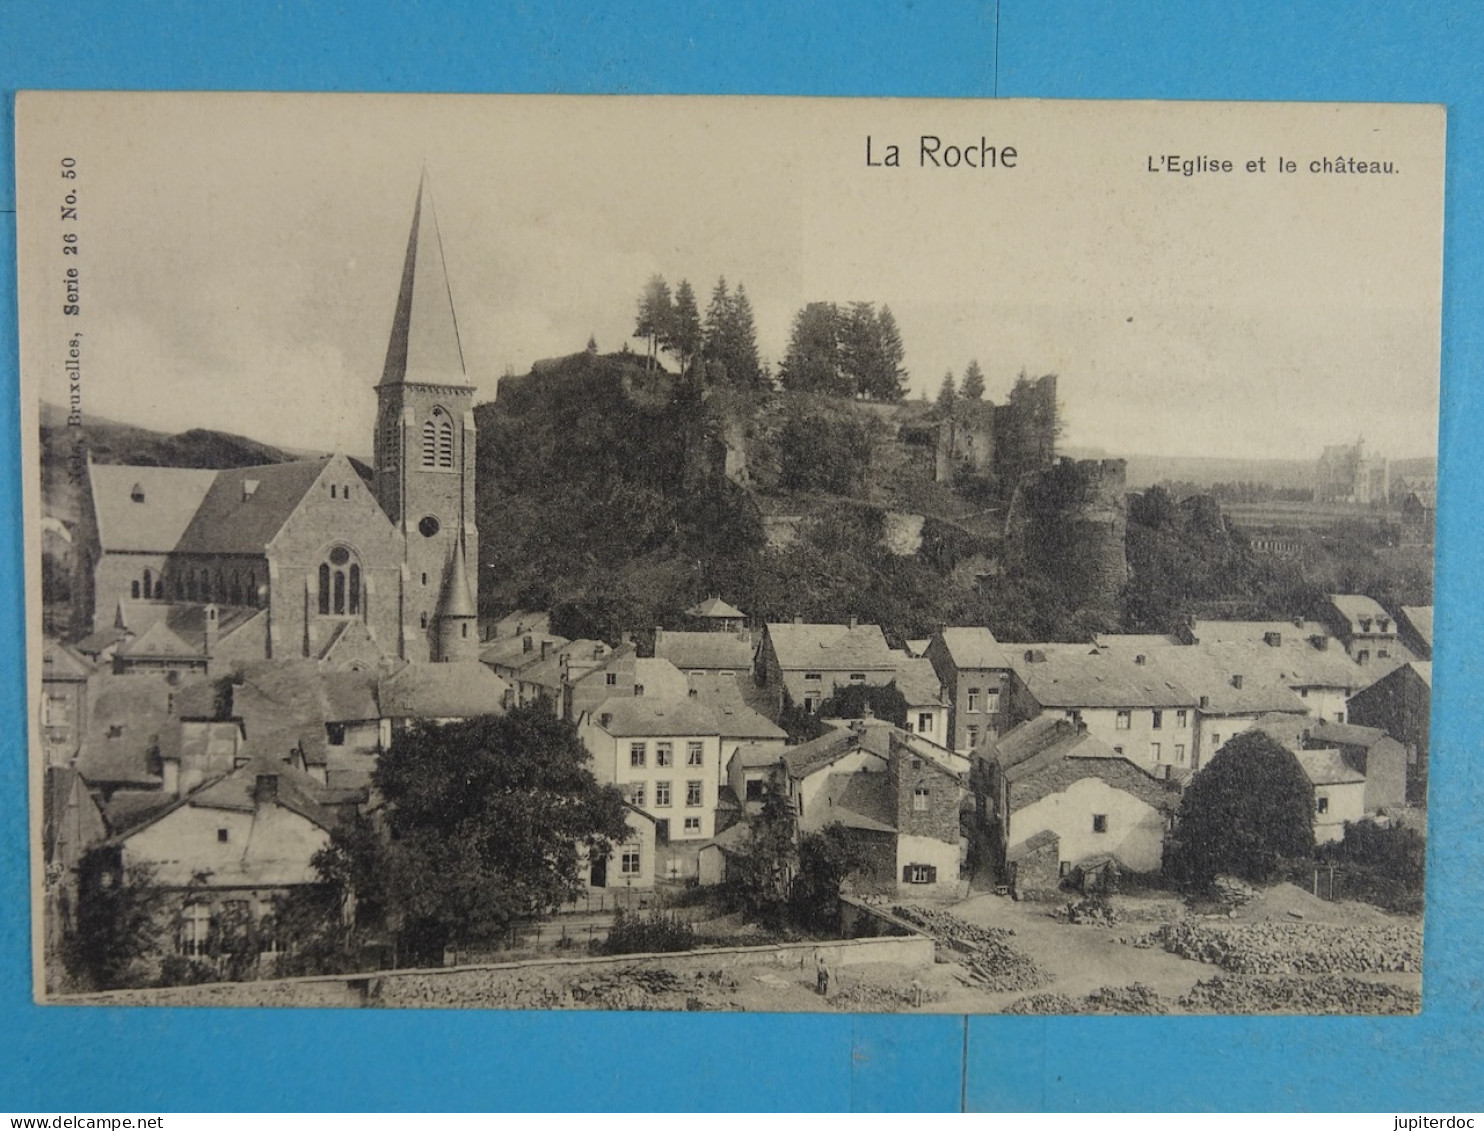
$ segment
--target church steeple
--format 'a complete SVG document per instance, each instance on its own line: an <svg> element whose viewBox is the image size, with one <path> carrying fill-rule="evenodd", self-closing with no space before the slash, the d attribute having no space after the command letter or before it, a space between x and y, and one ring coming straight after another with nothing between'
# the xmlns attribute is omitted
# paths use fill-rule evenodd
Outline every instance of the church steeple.
<svg viewBox="0 0 1484 1131"><path fill-rule="evenodd" d="M381 386L405 383L440 385L464 385L468 383L437 221L425 171L419 186Z"/></svg>
<svg viewBox="0 0 1484 1131"><path fill-rule="evenodd" d="M431 194L425 172L419 185L382 378L376 388L379 404L375 438L376 497L406 543L401 603L401 656L415 660L477 657L477 584L478 540L474 497L475 455L474 386L466 372Z"/></svg>

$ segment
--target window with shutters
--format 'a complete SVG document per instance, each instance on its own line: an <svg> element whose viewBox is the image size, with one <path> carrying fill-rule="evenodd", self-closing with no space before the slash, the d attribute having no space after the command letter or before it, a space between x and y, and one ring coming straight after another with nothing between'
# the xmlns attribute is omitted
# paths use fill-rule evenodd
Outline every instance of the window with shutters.
<svg viewBox="0 0 1484 1131"><path fill-rule="evenodd" d="M932 865L918 864L906 864L903 869L903 882L915 884L928 884L936 882L936 867Z"/></svg>

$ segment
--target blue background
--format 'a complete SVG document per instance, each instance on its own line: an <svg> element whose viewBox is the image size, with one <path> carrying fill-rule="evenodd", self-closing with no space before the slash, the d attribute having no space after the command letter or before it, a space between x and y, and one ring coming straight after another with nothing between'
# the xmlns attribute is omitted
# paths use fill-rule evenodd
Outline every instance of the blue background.
<svg viewBox="0 0 1484 1131"><path fill-rule="evenodd" d="M1484 343L1484 222L1478 185L1484 173L1484 92L1475 80L1484 50L1484 6L1471 3L1244 3L880 2L817 9L802 4L557 2L481 6L436 0L236 5L137 0L127 5L77 0L64 4L9 3L0 22L0 264L14 262L13 91L26 88L105 88L678 93L1445 102L1449 114L1438 584L1439 606L1424 1015L1405 1019L1061 1019L777 1016L39 1009L31 1004L26 844L20 539L0 550L0 638L15 676L0 689L0 795L11 799L0 835L0 1109L47 1111L741 1108L1059 1110L1217 1109L1420 1110L1481 1109L1481 833L1484 791L1472 760L1482 755L1467 713L1484 688L1471 640L1480 634L1477 586L1484 540L1468 515L1483 513L1475 464L1484 412L1475 389ZM13 446L0 468L0 508L20 526L14 282L9 271L0 291L0 432Z"/></svg>

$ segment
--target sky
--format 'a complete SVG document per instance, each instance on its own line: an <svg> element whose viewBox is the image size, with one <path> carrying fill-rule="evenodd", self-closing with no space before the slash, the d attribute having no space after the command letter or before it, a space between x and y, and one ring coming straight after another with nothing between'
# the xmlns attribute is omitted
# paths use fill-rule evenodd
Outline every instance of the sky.
<svg viewBox="0 0 1484 1131"><path fill-rule="evenodd" d="M808 301L887 303L901 326L913 396L936 393L944 374L979 360L991 399L1002 399L1018 374L1058 373L1068 445L1122 454L1305 459L1363 434L1371 448L1398 459L1435 454L1438 404L1443 113L1430 107L862 100L25 93L17 105L18 228L23 378L48 401L67 403L66 343L81 331L83 411L165 431L216 427L294 449L368 452L379 380L418 181L427 169L468 370L482 401L495 397L499 375L597 342L604 352L630 344L637 296L650 275L691 282L703 307L718 276L746 285L763 355L777 365L794 312ZM921 137L1014 150L1015 168L920 167ZM1392 161L1392 175L1309 173L1326 156ZM1150 172L1168 153L1233 161L1233 172ZM79 269L80 314L62 315L66 269ZM866 137L877 161L896 143L902 166L867 166ZM65 192L77 192L76 220L59 220ZM62 257L63 235L76 234L78 256Z"/></svg>

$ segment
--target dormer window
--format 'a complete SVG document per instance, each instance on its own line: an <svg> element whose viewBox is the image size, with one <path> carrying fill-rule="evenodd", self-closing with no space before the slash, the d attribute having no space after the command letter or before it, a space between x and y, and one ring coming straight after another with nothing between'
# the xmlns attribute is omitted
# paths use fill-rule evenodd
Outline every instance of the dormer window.
<svg viewBox="0 0 1484 1131"><path fill-rule="evenodd" d="M131 489L130 497L133 502L141 504L145 502L145 493L141 484L135 483Z"/></svg>

